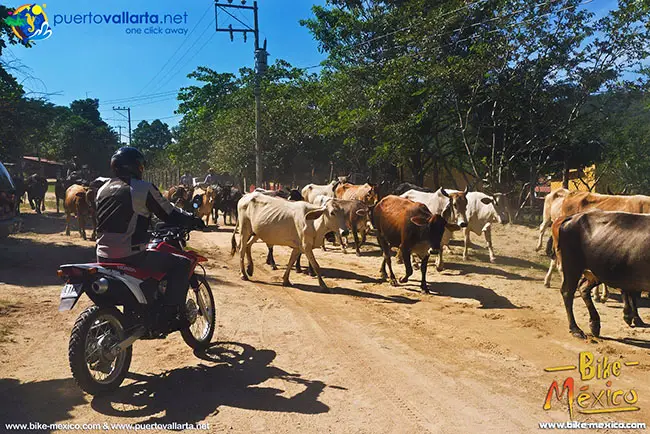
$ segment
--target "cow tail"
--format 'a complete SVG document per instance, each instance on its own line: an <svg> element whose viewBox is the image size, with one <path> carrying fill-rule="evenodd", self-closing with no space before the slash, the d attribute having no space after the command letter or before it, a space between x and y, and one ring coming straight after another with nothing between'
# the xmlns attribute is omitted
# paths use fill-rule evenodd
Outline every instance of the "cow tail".
<svg viewBox="0 0 650 434"><path fill-rule="evenodd" d="M239 220L237 220L237 222L233 230L233 232L231 240L231 256L234 256L237 250L237 244L236 237L237 229L239 226Z"/></svg>

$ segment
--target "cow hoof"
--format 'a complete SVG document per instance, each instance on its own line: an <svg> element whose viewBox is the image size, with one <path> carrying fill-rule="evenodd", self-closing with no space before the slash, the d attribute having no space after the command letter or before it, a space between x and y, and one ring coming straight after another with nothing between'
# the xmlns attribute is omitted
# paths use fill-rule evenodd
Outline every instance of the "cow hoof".
<svg viewBox="0 0 650 434"><path fill-rule="evenodd" d="M590 326L591 334L595 337L600 337L600 331L601 327L599 322L597 323L591 323L590 321Z"/></svg>
<svg viewBox="0 0 650 434"><path fill-rule="evenodd" d="M409 278L405 276L405 277L399 279L399 282L402 283L407 283Z"/></svg>
<svg viewBox="0 0 650 434"><path fill-rule="evenodd" d="M380 281L384 282L384 280L385 282L388 278L387 274L381 273L380 274Z"/></svg>
<svg viewBox="0 0 650 434"><path fill-rule="evenodd" d="M641 327L645 328L648 327L648 324L643 321L640 317L635 317L632 321L632 325L635 327Z"/></svg>
<svg viewBox="0 0 650 434"><path fill-rule="evenodd" d="M571 334L575 337L581 339L586 339L586 336L582 330L578 328L578 329L570 331Z"/></svg>
<svg viewBox="0 0 650 434"><path fill-rule="evenodd" d="M241 278L244 281L249 281L249 277L245 275L242 275Z"/></svg>
<svg viewBox="0 0 650 434"><path fill-rule="evenodd" d="M445 269L444 266L440 266L436 265L436 270L439 272L445 271L443 270Z"/></svg>
<svg viewBox="0 0 650 434"><path fill-rule="evenodd" d="M296 268L296 273L298 273L302 274L303 272L302 268Z"/></svg>
<svg viewBox="0 0 650 434"><path fill-rule="evenodd" d="M282 286L287 287L292 287L293 285L290 281L286 280L288 281L283 281Z"/></svg>
<svg viewBox="0 0 650 434"><path fill-rule="evenodd" d="M397 280L395 278L391 278L390 281L391 286L397 287L398 285Z"/></svg>
<svg viewBox="0 0 650 434"><path fill-rule="evenodd" d="M624 320L626 324L630 327L634 327L633 320L633 318L628 316L624 315Z"/></svg>
<svg viewBox="0 0 650 434"><path fill-rule="evenodd" d="M544 285L546 288L550 288L550 282L545 281L544 284Z"/></svg>
<svg viewBox="0 0 650 434"><path fill-rule="evenodd" d="M496 263L496 258L490 258L490 263Z"/></svg>
<svg viewBox="0 0 650 434"><path fill-rule="evenodd" d="M428 287L421 287L421 291L425 294L428 294L426 295L430 294L430 290L429 292Z"/></svg>
<svg viewBox="0 0 650 434"><path fill-rule="evenodd" d="M252 265L249 265L246 270L248 275L251 276L253 275L254 271L254 269Z"/></svg>
<svg viewBox="0 0 650 434"><path fill-rule="evenodd" d="M359 257L361 257L361 253L358 251L357 250L356 255Z"/></svg>
<svg viewBox="0 0 650 434"><path fill-rule="evenodd" d="M271 266L272 270L278 270L278 269L277 265L274 264Z"/></svg>

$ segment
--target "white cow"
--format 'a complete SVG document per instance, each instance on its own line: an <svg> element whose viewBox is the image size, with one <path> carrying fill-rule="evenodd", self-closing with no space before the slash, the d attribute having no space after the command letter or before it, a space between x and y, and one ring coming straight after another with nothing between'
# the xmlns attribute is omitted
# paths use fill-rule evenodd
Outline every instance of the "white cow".
<svg viewBox="0 0 650 434"><path fill-rule="evenodd" d="M320 268L313 254L313 248L322 245L325 234L331 231L337 231L345 228L345 218L343 210L333 201L328 202L325 206L321 207L301 201L294 202L268 196L256 192L243 196L238 203L238 212L239 218L232 237L232 255L236 252L237 246L235 235L239 227L241 235L240 266L243 280L247 280L253 273L253 265L251 253L251 247L259 238L269 245L283 245L293 248L289 262L283 277L283 285L290 286L289 274L300 253L304 253L318 276L320 288L328 289L321 276ZM247 255L248 265L244 269L244 255Z"/></svg>
<svg viewBox="0 0 650 434"><path fill-rule="evenodd" d="M467 259L468 249L470 241L470 231L478 235L484 234L487 245L491 262L495 262L495 257L492 244L491 231L491 225L493 222L502 223L507 222L506 211L505 197L502 193L497 193L491 196L481 192L469 192L467 195L467 204L466 213L468 221L467 227L463 228L464 242L463 259ZM446 190L449 194L459 192L455 190Z"/></svg>
<svg viewBox="0 0 650 434"><path fill-rule="evenodd" d="M432 213L442 215L448 223L456 223L459 227L464 228L468 226L467 209L468 200L467 202L468 187L462 193L451 189L451 193L442 188L432 193L415 190L409 190L400 196L411 200L417 202L425 204ZM446 228L441 243L441 247L448 244L452 236L452 232ZM437 270L441 272L444 268L443 255L443 249L441 248L438 255L438 262L436 266ZM397 256L400 257L399 251Z"/></svg>
<svg viewBox="0 0 650 434"><path fill-rule="evenodd" d="M302 196L304 200L310 203L315 203L317 196L325 196L334 198L336 189L340 182L341 181L335 180L326 185L309 184L304 187L301 192Z"/></svg>

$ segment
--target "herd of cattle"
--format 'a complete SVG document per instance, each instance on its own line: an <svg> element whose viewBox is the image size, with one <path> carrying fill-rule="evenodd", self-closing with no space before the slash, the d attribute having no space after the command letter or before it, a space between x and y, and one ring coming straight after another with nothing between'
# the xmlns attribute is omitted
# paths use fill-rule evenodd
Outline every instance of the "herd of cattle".
<svg viewBox="0 0 650 434"><path fill-rule="evenodd" d="M272 246L289 246L292 250L282 283L290 286L289 276L294 264L298 273L302 272L299 259L303 253L309 262L309 273L316 276L321 288L328 289L314 254L315 247L326 249L326 240L341 244L343 252L347 252L349 232L353 235L356 254L361 255L360 247L366 242L367 234L374 228L383 257L379 273L383 281L389 278L391 285L399 285L391 266L392 248L397 248L396 260L403 263L406 273L398 282L405 283L413 273L412 256L419 258L422 292L429 293L426 276L429 255L437 255L436 270L444 270L443 247L448 246L453 232L462 230L464 242L463 259L467 258L471 232L485 237L490 261L496 261L492 243L491 224L508 222L509 213L504 195L446 189L430 190L404 182L388 194L381 194L374 184L354 185L342 177L326 185L309 184L301 190L256 190L245 195L231 185L174 186L162 193L173 204L216 224L220 211L231 226L235 225L231 239L232 255L239 250L241 275L245 281L254 274L251 247L259 239L268 245L267 264L277 270ZM624 320L631 327L645 326L638 313L640 293L650 287L650 196L602 194L558 189L546 196L536 250L541 249L546 228L553 228L546 249L551 261L544 283L548 288L554 268L561 271L563 278L561 290L572 335L579 337L585 336L577 324L573 312L573 299L578 288L589 312L591 333L596 337L600 335L600 318L590 295L594 288L604 288L605 294L597 293L597 300L607 298L607 286L620 289L624 306ZM86 240L84 227L89 219L95 236L95 193L108 178L98 178L90 182L76 179L57 180L55 187L57 214L62 200L66 216L66 235L70 234L71 215L77 215L80 235ZM46 179L33 174L23 183L30 205L38 214L45 209Z"/></svg>

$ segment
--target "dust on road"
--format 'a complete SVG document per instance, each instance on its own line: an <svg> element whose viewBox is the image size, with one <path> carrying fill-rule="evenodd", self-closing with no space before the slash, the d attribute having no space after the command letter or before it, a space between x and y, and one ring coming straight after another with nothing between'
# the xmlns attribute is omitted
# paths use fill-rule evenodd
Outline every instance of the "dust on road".
<svg viewBox="0 0 650 434"><path fill-rule="evenodd" d="M193 234L190 245L210 258L207 271L217 304L217 328L211 349L195 356L176 334L166 340L136 342L130 376L118 391L101 399L82 394L71 378L67 357L68 336L75 319L88 302L67 313L56 312L61 284L55 274L58 264L93 260L93 242L63 235L63 218L48 212L41 216L25 214L25 232L0 243L0 422L83 423L208 422L212 431L329 432L486 432L513 433L538 431L538 422L569 420L567 408L554 400L551 411L542 408L550 383L578 373L544 373L546 367L577 364L579 351L590 351L609 360L638 361L641 365L623 368L621 375L613 379L611 389L637 390L639 411L606 415L576 415L577 421L650 421L650 384L646 379L649 368L650 329L630 329L623 321L620 297L597 306L602 318L602 338L586 342L570 337L556 275L551 290L542 285L547 259L533 251L537 235L533 229L512 225L495 227L494 239L498 263L490 265L485 248L474 248L468 261L460 259L461 247L453 245L443 273L428 269L432 296L421 295L417 270L409 283L396 288L378 281L381 256L373 237L362 249L362 258L335 248L315 252L332 293L320 292L315 278L292 273L293 288L281 287L283 266L288 260L288 249L276 247L277 272L264 265L266 246L260 242L253 247L255 272L250 283L240 280L238 258L229 257L231 228ZM581 299L575 303L578 322L586 330L589 319ZM594 381L590 393L606 388L604 381ZM394 265L397 276L403 275L403 265ZM642 299L642 317L649 301Z"/></svg>

